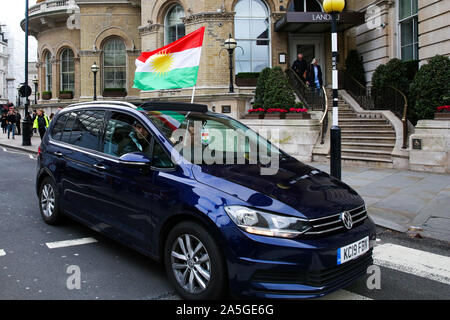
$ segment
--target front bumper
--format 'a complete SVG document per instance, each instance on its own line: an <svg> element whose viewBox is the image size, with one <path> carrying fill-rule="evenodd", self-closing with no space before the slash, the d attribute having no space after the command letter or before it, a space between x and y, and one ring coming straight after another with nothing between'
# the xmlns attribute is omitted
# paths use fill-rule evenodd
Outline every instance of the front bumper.
<svg viewBox="0 0 450 320"><path fill-rule="evenodd" d="M236 228L227 238L231 243L232 257L228 259L228 268L231 292L237 296L256 298L296 299L305 298L315 298L320 297L342 288L365 274L372 263L372 250L376 237L375 226L369 218L360 225L352 230L318 239L293 240L249 235ZM342 247L368 236L370 240L370 250L362 256L337 266L337 250Z"/></svg>

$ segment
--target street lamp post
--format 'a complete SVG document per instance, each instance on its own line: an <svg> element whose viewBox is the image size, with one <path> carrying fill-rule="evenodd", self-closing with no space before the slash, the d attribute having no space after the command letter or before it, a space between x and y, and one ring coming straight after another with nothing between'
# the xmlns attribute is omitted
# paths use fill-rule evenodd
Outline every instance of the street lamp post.
<svg viewBox="0 0 450 320"><path fill-rule="evenodd" d="M95 61L94 63L91 67L91 71L93 72L94 76L94 95L93 100L96 101L97 99L96 88L97 84L96 79L97 72L98 72L100 68L97 65Z"/></svg>
<svg viewBox="0 0 450 320"><path fill-rule="evenodd" d="M341 179L341 130L338 123L338 70L337 70L338 54L337 19L337 15L342 12L345 6L345 0L324 0L323 5L324 11L332 16L331 32L332 46L332 79L333 101L333 120L330 132L330 175L338 179Z"/></svg>
<svg viewBox="0 0 450 320"><path fill-rule="evenodd" d="M229 56L229 64L230 76L229 93L234 93L233 76L233 53L236 47L237 47L237 43L235 39L229 34L229 38L225 40L224 47L228 52Z"/></svg>
<svg viewBox="0 0 450 320"><path fill-rule="evenodd" d="M37 105L37 96L38 84L38 80L36 76L33 80L34 86L34 104Z"/></svg>
<svg viewBox="0 0 450 320"><path fill-rule="evenodd" d="M22 123L22 146L31 146L31 119L28 114L29 99L28 94L25 101L24 117ZM29 1L25 0L25 75L24 86L28 86L28 44L29 22Z"/></svg>

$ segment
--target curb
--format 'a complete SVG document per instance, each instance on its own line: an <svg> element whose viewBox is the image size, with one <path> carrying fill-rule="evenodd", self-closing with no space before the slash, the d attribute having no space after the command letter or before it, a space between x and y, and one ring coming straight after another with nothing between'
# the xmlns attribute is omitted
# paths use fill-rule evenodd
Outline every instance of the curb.
<svg viewBox="0 0 450 320"><path fill-rule="evenodd" d="M15 150L20 151L37 155L38 153L38 152L34 150L30 150L26 148L22 147L14 146L12 146L8 144L0 143L0 146L3 147Z"/></svg>

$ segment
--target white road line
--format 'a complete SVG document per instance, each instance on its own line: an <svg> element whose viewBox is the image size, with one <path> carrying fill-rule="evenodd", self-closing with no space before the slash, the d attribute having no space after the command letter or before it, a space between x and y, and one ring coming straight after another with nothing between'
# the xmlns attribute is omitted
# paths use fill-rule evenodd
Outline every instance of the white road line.
<svg viewBox="0 0 450 320"><path fill-rule="evenodd" d="M3 151L5 151L5 152L14 154L27 155L26 151L22 152L18 152L9 150L4 147L2 147ZM36 160L38 159L32 156L34 155L28 154L30 158L31 159Z"/></svg>
<svg viewBox="0 0 450 320"><path fill-rule="evenodd" d="M374 260L374 264L385 267L408 273L433 280L450 285L450 257L435 254L389 243L376 246L373 253Z"/></svg>
<svg viewBox="0 0 450 320"><path fill-rule="evenodd" d="M46 243L46 246L50 249L51 249L74 246L82 245L97 242L97 240L93 238L90 237L86 238L61 241Z"/></svg>
<svg viewBox="0 0 450 320"><path fill-rule="evenodd" d="M363 296L344 290L339 290L335 292L323 297L322 297L317 300L373 300L369 298L364 296Z"/></svg>
<svg viewBox="0 0 450 320"><path fill-rule="evenodd" d="M6 252L2 249L0 249L0 256L5 256L6 254Z"/></svg>

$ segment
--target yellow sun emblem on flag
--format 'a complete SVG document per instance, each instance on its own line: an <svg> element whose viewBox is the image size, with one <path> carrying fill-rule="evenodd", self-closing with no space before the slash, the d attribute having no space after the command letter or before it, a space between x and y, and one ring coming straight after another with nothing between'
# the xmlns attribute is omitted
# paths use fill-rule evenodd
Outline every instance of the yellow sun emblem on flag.
<svg viewBox="0 0 450 320"><path fill-rule="evenodd" d="M157 73L158 76L163 76L172 69L174 62L173 54L163 51L152 56L149 62L151 66L153 72Z"/></svg>

